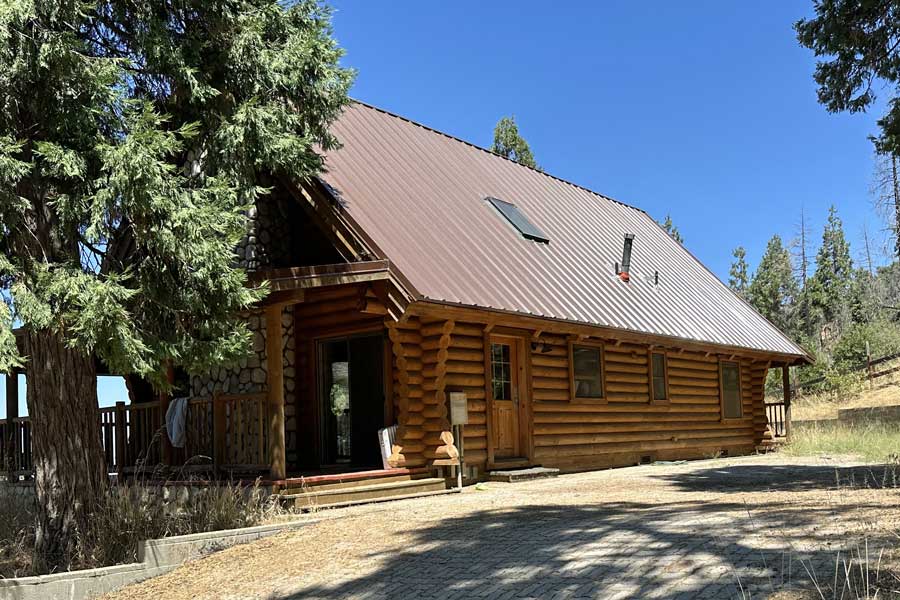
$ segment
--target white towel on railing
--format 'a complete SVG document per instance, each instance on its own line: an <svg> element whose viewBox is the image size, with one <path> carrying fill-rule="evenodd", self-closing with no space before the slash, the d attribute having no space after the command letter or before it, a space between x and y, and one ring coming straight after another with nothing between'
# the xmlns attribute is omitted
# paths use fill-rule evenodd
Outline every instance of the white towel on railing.
<svg viewBox="0 0 900 600"><path fill-rule="evenodd" d="M166 414L166 429L171 445L176 448L184 448L186 439L186 420L188 403L188 399L184 397L172 399L169 405Z"/></svg>

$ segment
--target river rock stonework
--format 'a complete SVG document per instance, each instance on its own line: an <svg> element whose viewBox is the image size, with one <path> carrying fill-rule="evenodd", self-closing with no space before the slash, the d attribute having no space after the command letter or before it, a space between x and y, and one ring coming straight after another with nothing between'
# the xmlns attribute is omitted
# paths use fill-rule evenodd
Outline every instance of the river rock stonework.
<svg viewBox="0 0 900 600"><path fill-rule="evenodd" d="M196 397L211 397L217 393L238 394L247 394L267 392L266 319L263 312L255 312L248 319L248 325L252 335L252 347L249 355L234 365L220 367L207 374L192 376L191 381L191 396ZM297 460L295 448L297 431L296 414L296 379L294 321L293 310L289 307L284 309L281 316L283 361L284 367L285 425L288 464L295 464Z"/></svg>

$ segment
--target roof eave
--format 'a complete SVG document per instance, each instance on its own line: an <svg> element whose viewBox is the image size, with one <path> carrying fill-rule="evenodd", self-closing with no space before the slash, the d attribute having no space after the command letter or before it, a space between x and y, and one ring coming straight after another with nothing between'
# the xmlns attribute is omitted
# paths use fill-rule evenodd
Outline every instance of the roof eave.
<svg viewBox="0 0 900 600"><path fill-rule="evenodd" d="M590 329L596 337L620 338L624 335L636 337L666 345L695 347L699 350L719 350L718 354L753 355L766 358L778 365L796 366L806 364L814 364L814 360L808 353L797 354L723 344L702 340L600 325L578 321L537 315L501 309L426 298L422 298L410 304L408 311L413 314L427 310L431 307L439 307L447 309L460 309L493 314L499 316L515 317L534 322L536 327L542 323L557 323L570 327ZM544 325L544 331L548 328Z"/></svg>

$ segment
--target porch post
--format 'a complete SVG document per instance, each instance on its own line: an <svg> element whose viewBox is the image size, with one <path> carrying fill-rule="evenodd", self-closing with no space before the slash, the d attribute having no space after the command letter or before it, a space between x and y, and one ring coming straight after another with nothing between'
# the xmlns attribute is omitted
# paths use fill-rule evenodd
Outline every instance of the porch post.
<svg viewBox="0 0 900 600"><path fill-rule="evenodd" d="M165 435L161 436L161 461L164 465L171 466L172 460L173 448L171 444L171 439L167 430ZM166 416L171 399L171 391L167 392L160 392L159 397L159 412L163 427L167 426L166 420ZM171 361L166 361L163 366L166 378L170 386L174 380L174 372Z"/></svg>
<svg viewBox="0 0 900 600"><path fill-rule="evenodd" d="M274 480L281 480L286 478L286 463L283 366L281 315L282 309L280 305L267 306L265 315L266 331L267 391L269 415L269 439L270 477Z"/></svg>
<svg viewBox="0 0 900 600"><path fill-rule="evenodd" d="M17 429L13 419L18 418L18 373L14 370L6 374L6 396L7 434L6 439L2 442L6 445L7 455L7 464L3 466L8 470L8 481L14 481L17 464L18 452L18 440Z"/></svg>
<svg viewBox="0 0 900 600"><path fill-rule="evenodd" d="M785 432L785 437L789 440L791 436L791 432L792 428L791 423L791 395L792 397L789 368L789 364L785 364L782 368L783 388L784 398Z"/></svg>

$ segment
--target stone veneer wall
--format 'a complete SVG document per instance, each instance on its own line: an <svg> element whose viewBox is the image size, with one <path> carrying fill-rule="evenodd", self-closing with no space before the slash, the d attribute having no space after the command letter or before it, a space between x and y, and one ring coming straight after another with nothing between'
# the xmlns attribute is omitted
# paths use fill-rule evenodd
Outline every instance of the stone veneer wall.
<svg viewBox="0 0 900 600"><path fill-rule="evenodd" d="M220 367L207 374L191 377L191 391L193 397L211 397L216 393L249 394L267 391L266 322L265 314L257 311L248 318L248 324L253 336L252 349L249 355L234 365ZM296 368L293 308L289 307L282 311L282 346L284 370L285 404L285 420L287 459L289 465L296 463L296 437L297 433L296 412Z"/></svg>
<svg viewBox="0 0 900 600"><path fill-rule="evenodd" d="M240 264L248 270L270 267L298 266L292 258L295 253L292 231L293 227L299 217L298 209L286 195L274 193L266 197L255 206L250 208L247 214L249 222L248 234L238 245L237 252Z"/></svg>

